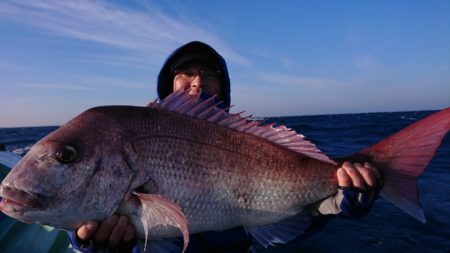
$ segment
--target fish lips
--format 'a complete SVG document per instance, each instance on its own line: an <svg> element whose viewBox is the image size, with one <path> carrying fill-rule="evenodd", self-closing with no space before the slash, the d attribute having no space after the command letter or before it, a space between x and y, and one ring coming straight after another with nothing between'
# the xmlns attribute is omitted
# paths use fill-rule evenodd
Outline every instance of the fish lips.
<svg viewBox="0 0 450 253"><path fill-rule="evenodd" d="M38 194L29 192L11 187L2 185L0 188L0 197L4 198L0 201L0 211L1 211L10 216L17 216L13 214L22 213L34 210L43 208L44 204L43 197Z"/></svg>

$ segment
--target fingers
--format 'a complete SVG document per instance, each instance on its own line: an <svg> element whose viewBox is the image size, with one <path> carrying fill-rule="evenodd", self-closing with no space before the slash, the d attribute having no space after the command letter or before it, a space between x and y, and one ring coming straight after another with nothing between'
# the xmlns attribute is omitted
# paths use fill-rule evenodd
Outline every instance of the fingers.
<svg viewBox="0 0 450 253"><path fill-rule="evenodd" d="M337 177L339 186L344 188L339 190L337 197L341 191L342 195L342 199L339 205L339 207L343 214L349 217L353 217L357 218L362 216L369 212L373 202L377 197L382 185L381 179L382 179L380 171L374 166L368 163L363 164L355 162L357 163L344 162L341 167L337 171Z"/></svg>
<svg viewBox="0 0 450 253"><path fill-rule="evenodd" d="M349 186L352 187L358 188L365 191L366 187L365 180L361 174L359 170L362 166L358 163L355 163L354 165L349 162L344 162L342 166L342 167L347 174L350 178L352 185ZM338 184L341 186L346 186Z"/></svg>
<svg viewBox="0 0 450 253"><path fill-rule="evenodd" d="M342 187L353 187L358 188L362 190L366 190L367 188L375 185L379 182L381 178L381 174L376 167L369 163L365 161L364 165L357 163L344 162L341 168L338 169L337 173L338 185Z"/></svg>
<svg viewBox="0 0 450 253"><path fill-rule="evenodd" d="M135 236L135 230L132 224L127 216L123 215L119 215L115 214L104 221L100 223L94 221L90 221L84 225L79 228L76 232L77 237L82 240L94 240L96 245L102 245L106 244L110 249L114 249L122 245L126 245L134 240Z"/></svg>
<svg viewBox="0 0 450 253"><path fill-rule="evenodd" d="M117 222L113 228L108 240L108 246L113 249L117 247L121 242L123 238L129 224L129 220L126 216L122 215L120 215Z"/></svg>
<svg viewBox="0 0 450 253"><path fill-rule="evenodd" d="M106 220L101 223L98 229L95 234L94 238L96 243L101 244L105 243L106 242L114 227L118 220L118 215L113 215Z"/></svg>
<svg viewBox="0 0 450 253"><path fill-rule="evenodd" d="M367 168L359 163L353 163L354 167L355 167L362 177L364 181L364 184L370 187L371 186L372 186L376 183L375 180L375 175L373 171L371 169Z"/></svg>
<svg viewBox="0 0 450 253"><path fill-rule="evenodd" d="M370 163L366 162L364 163L364 167L372 171L375 177L376 181L381 181L382 177L381 172L374 166Z"/></svg>
<svg viewBox="0 0 450 253"><path fill-rule="evenodd" d="M123 238L124 242L126 242L127 243L132 241L133 239L134 241L135 234L135 230L132 224L130 223L129 223L126 230Z"/></svg>
<svg viewBox="0 0 450 253"><path fill-rule="evenodd" d="M84 241L84 240L88 240L92 237L96 230L98 226L98 223L94 221L89 221L89 222L79 228L76 232L77 237Z"/></svg>
<svg viewBox="0 0 450 253"><path fill-rule="evenodd" d="M343 167L342 167L337 170L337 175L338 185L342 187L352 187L352 185L353 185L350 177L347 173Z"/></svg>

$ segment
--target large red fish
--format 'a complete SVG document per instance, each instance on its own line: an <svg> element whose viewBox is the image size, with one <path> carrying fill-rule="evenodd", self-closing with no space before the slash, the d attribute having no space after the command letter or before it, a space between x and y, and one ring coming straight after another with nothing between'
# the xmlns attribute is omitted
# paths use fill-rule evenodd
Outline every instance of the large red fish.
<svg viewBox="0 0 450 253"><path fill-rule="evenodd" d="M340 164L333 161L300 135L282 126L265 125L226 112L211 105L212 99L203 101L179 90L161 102L154 102L147 107L117 106L97 107L84 112L36 143L26 156L14 167L1 184L0 193L3 200L0 204L0 211L23 222L44 224L63 229L75 229L88 220L102 220L117 212L129 216L140 238L145 240L183 236L186 248L190 233L224 230L243 225L263 245L288 241L299 235L308 222L300 222L310 206L336 193L338 189L336 171ZM351 156L348 160L372 163L382 171L384 184L380 194L418 220L425 222L422 210L419 206L416 179L422 174L450 127L450 107L432 115L406 128L382 141Z"/></svg>

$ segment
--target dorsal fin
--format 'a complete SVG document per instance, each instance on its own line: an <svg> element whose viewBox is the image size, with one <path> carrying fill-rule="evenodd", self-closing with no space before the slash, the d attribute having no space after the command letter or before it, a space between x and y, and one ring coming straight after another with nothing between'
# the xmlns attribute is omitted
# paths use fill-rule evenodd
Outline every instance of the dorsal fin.
<svg viewBox="0 0 450 253"><path fill-rule="evenodd" d="M319 150L316 145L305 139L303 135L298 134L294 130L281 126L274 127L274 124L270 124L262 125L261 121L250 120L249 117L241 117L242 113L234 114L227 112L227 109L221 109L216 106L222 102L217 103L217 97L213 96L205 100L201 99L199 95L189 95L189 89L187 90L178 90L172 93L162 101L149 103L148 107L158 109L181 113L192 117L204 120L241 132L246 133L263 138L277 145L294 151L302 155L332 164L336 164L333 160Z"/></svg>

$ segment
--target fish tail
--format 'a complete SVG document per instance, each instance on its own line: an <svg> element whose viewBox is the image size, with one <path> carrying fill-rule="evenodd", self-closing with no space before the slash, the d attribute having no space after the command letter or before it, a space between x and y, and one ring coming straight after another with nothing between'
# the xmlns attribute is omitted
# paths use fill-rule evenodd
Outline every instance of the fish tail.
<svg viewBox="0 0 450 253"><path fill-rule="evenodd" d="M355 154L355 157L362 156L373 162L381 171L383 175L383 187L380 193L383 197L397 206L405 212L415 218L424 223L426 222L423 212L419 202L417 183L417 179L425 170L450 128L450 107L431 115L405 128L374 145L366 148Z"/></svg>

